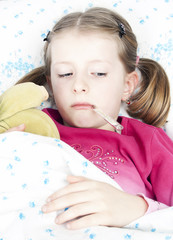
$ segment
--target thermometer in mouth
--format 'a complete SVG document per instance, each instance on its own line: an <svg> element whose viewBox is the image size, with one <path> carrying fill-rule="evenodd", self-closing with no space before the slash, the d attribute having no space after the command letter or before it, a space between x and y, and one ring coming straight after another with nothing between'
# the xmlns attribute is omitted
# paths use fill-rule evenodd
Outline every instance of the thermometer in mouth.
<svg viewBox="0 0 173 240"><path fill-rule="evenodd" d="M123 130L123 126L114 119L111 117L102 112L103 111L95 106L93 106L92 109L99 115L107 122L112 126L113 126L117 133L121 134L122 128Z"/></svg>

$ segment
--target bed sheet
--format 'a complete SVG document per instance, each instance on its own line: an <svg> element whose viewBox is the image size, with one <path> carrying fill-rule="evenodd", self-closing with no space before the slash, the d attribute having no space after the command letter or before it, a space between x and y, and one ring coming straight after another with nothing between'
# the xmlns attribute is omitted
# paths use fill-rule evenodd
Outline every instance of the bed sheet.
<svg viewBox="0 0 173 240"><path fill-rule="evenodd" d="M107 239L112 240L116 239L121 240L129 239L138 240L148 239L155 240L166 240L173 239L173 206L147 215L122 228L105 227L101 226L88 228L79 230L67 230L65 225L57 226L54 222L55 217L59 212L55 213L43 214L41 208L50 194L66 185L66 178L67 174L80 175L93 179L106 182L120 189L120 186L113 180L87 160L72 148L60 140L22 132L13 132L0 135L0 222L0 240L42 240L67 239L76 240L93 239L98 240Z"/></svg>

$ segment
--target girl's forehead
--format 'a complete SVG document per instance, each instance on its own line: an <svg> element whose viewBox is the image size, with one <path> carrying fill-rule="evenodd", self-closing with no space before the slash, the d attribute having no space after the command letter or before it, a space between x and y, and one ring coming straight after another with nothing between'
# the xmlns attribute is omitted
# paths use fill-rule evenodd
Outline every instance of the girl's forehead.
<svg viewBox="0 0 173 240"><path fill-rule="evenodd" d="M118 51L118 44L113 36L105 32L91 31L86 32L77 30L72 30L68 31L64 31L60 33L54 35L51 41L51 52L52 56L55 55L55 52L60 53L65 52L81 51L81 53L88 51L90 51L90 54L99 51L103 52L108 51Z"/></svg>
<svg viewBox="0 0 173 240"><path fill-rule="evenodd" d="M91 66L110 67L116 64L120 61L117 49L115 46L110 44L110 42L105 42L108 44L96 43L89 44L88 45L89 41L84 41L88 44L87 45L83 44L81 44L80 40L74 45L66 44L66 41L63 42L64 45L61 45L57 47L53 47L51 51L51 65L54 69L55 66L76 66L82 69L82 68ZM56 44L56 40L54 43ZM58 41L57 44L58 46Z"/></svg>
<svg viewBox="0 0 173 240"><path fill-rule="evenodd" d="M104 33L96 32L91 32L85 33L77 31L76 31L67 32L59 34L58 34L52 39L51 44L51 53L53 57L55 54L68 53L75 52L86 53L86 51L89 51L88 54L92 55L92 53L103 52L107 55L105 51L111 52L113 51L117 51L118 48L115 39L114 39L109 35Z"/></svg>

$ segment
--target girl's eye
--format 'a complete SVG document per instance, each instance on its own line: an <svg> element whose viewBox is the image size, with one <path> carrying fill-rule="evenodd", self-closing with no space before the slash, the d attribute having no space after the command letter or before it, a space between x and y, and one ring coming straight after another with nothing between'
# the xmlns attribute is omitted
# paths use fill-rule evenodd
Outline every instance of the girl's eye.
<svg viewBox="0 0 173 240"><path fill-rule="evenodd" d="M67 77L69 77L73 75L73 73L67 73L63 74L58 74L58 77L62 78Z"/></svg>
<svg viewBox="0 0 173 240"><path fill-rule="evenodd" d="M103 77L107 76L107 73L98 72L95 72L91 74L97 77Z"/></svg>

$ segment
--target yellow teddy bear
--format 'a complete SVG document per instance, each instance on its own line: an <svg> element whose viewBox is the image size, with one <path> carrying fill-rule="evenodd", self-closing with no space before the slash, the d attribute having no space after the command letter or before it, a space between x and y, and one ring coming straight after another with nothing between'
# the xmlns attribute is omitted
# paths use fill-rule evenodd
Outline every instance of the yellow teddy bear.
<svg viewBox="0 0 173 240"><path fill-rule="evenodd" d="M58 130L55 124L51 118L45 113L38 109L37 108L43 101L47 100L48 96L49 96L47 90L43 87L30 82L26 82L28 83L23 83L15 85L5 91L0 97L0 133L6 132L10 128L18 126L24 123L26 127L24 131L36 134L56 138L60 138Z"/></svg>

